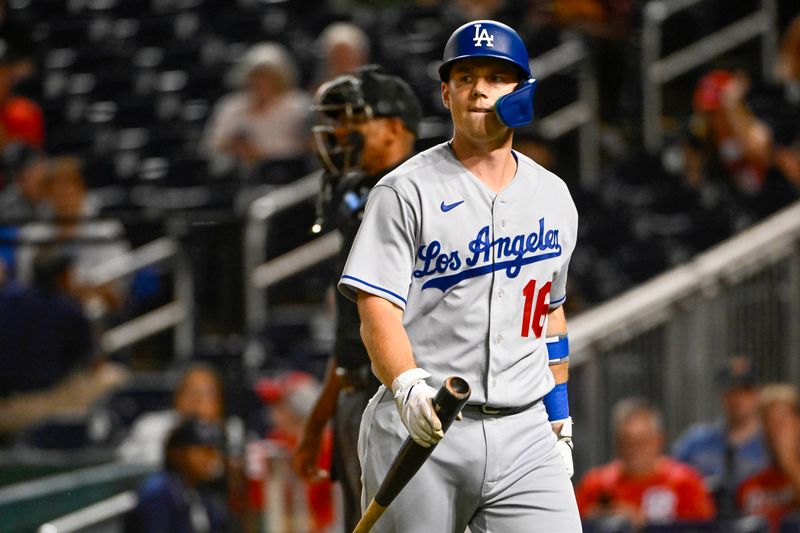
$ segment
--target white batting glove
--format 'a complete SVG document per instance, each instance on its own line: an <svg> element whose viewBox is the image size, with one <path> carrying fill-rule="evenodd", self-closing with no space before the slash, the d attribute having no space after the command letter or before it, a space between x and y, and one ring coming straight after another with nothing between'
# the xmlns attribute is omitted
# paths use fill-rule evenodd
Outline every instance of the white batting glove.
<svg viewBox="0 0 800 533"><path fill-rule="evenodd" d="M431 374L420 368L413 368L402 373L393 380L392 387L395 402L402 421L414 441L420 445L427 448L437 443L444 435L440 420L433 410L432 399L437 392L424 381Z"/></svg>
<svg viewBox="0 0 800 533"><path fill-rule="evenodd" d="M552 421L551 424L558 439L556 447L560 454L570 478L574 475L574 467L572 453L573 449L572 434L572 420L570 416L565 419ZM554 430L561 423L561 429L557 431Z"/></svg>

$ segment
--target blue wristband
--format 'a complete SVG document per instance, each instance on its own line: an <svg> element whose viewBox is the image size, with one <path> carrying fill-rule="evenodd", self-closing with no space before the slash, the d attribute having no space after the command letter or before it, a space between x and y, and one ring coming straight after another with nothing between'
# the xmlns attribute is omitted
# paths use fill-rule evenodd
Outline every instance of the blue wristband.
<svg viewBox="0 0 800 533"><path fill-rule="evenodd" d="M566 419L569 415L569 408L567 382L557 385L548 393L542 398L547 412L549 421L554 421Z"/></svg>
<svg viewBox="0 0 800 533"><path fill-rule="evenodd" d="M569 356L569 344L567 334L559 337L549 338L546 341L546 345L548 353L548 357L550 364L553 364L565 361Z"/></svg>

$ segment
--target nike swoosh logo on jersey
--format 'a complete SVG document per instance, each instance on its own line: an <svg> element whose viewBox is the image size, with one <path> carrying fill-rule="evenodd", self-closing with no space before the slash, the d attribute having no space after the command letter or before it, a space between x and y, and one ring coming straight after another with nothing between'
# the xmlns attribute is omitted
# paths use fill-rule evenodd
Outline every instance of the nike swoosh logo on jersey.
<svg viewBox="0 0 800 533"><path fill-rule="evenodd" d="M447 212L453 209L464 202L464 200L460 200L462 201L458 201L451 204L445 204L443 200L440 206L440 208L442 212Z"/></svg>

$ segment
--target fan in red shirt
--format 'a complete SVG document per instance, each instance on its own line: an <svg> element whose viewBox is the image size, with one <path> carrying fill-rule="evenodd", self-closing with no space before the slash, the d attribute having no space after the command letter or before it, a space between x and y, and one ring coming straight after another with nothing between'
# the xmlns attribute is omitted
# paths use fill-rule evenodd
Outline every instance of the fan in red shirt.
<svg viewBox="0 0 800 533"><path fill-rule="evenodd" d="M5 40L0 40L0 148L13 141L21 141L38 148L42 147L44 140L44 124L42 111L36 103L26 98L13 95L13 87L19 76L18 64L20 57Z"/></svg>
<svg viewBox="0 0 800 533"><path fill-rule="evenodd" d="M800 510L800 395L795 385L785 384L770 384L763 389L760 401L760 412L765 435L772 460L771 466L744 481L738 491L738 501L740 509L746 513L765 516L770 524L771 531L779 532L781 520L791 512Z"/></svg>
<svg viewBox="0 0 800 533"><path fill-rule="evenodd" d="M665 439L661 414L644 400L632 398L622 400L614 407L613 416L616 444L617 460L590 470L581 481L577 489L576 496L581 515L584 520L614 516L624 517L635 527L641 527L647 524L665 524L677 522L711 520L715 514L714 504L699 473L688 465L676 461L664 455Z"/></svg>

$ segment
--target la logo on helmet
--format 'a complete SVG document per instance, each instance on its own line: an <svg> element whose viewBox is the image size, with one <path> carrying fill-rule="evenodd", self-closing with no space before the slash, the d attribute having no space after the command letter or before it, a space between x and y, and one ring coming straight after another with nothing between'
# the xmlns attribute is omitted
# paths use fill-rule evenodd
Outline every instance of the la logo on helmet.
<svg viewBox="0 0 800 533"><path fill-rule="evenodd" d="M481 29L481 24L475 24L475 33L473 39L476 47L481 47L483 42L488 47L493 47L494 36L489 35L487 28Z"/></svg>

